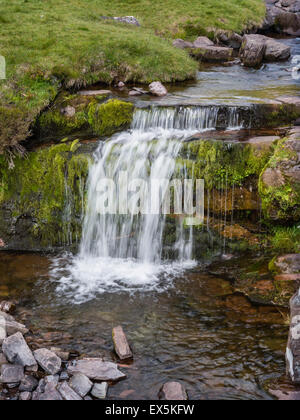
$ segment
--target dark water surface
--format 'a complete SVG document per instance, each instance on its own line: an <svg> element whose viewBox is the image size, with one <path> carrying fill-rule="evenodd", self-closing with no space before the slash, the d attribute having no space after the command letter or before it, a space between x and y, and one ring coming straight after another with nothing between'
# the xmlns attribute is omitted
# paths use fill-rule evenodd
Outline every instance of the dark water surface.
<svg viewBox="0 0 300 420"><path fill-rule="evenodd" d="M0 253L0 299L14 298L19 301L17 318L23 320L33 331L37 345L50 347L56 345L94 357L103 355L109 358L114 357L112 351L111 328L122 323L134 350L134 364L122 369L128 375L127 379L109 388L109 399L147 399L156 398L161 384L169 380L181 380L186 387L190 398L197 399L268 399L272 397L263 389L262 384L267 380L282 376L285 369L284 354L287 337L287 327L273 324L250 324L240 321L237 313L223 305L224 296L233 293L229 280L209 275L197 267L176 280L173 288L161 293L153 292L130 295L125 292L112 294L105 293L86 303L79 305L72 304L69 299L57 295L54 283L49 280L50 257L36 254L22 254Z"/></svg>

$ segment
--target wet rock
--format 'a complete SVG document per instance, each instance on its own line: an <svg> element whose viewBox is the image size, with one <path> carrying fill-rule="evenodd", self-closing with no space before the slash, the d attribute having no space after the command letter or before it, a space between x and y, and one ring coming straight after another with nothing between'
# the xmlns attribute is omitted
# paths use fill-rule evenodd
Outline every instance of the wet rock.
<svg viewBox="0 0 300 420"><path fill-rule="evenodd" d="M133 97L134 96L139 96L144 95L140 92L135 90L130 90L132 91L129 91L128 95Z"/></svg>
<svg viewBox="0 0 300 420"><path fill-rule="evenodd" d="M179 400L187 400L188 398L185 390L182 384L181 384L177 382L169 382L165 384L164 384L162 388L160 393L159 398L163 400L174 400L172 401Z"/></svg>
<svg viewBox="0 0 300 420"><path fill-rule="evenodd" d="M300 2L297 0L283 0L281 1L267 1L267 9L266 18L263 24L261 29L265 31L276 30L274 31L282 32L289 35L296 36L300 36Z"/></svg>
<svg viewBox="0 0 300 420"><path fill-rule="evenodd" d="M84 397L89 393L92 388L93 384L89 379L88 377L83 374L79 373L74 375L71 379L69 383L70 386L79 396Z"/></svg>
<svg viewBox="0 0 300 420"><path fill-rule="evenodd" d="M173 46L177 48L182 49L193 48L194 46L194 44L192 42L186 41L182 39L177 39L173 41Z"/></svg>
<svg viewBox="0 0 300 420"><path fill-rule="evenodd" d="M133 355L128 342L125 334L122 327L118 326L113 329L112 336L115 350L120 359L123 360L129 359L133 357Z"/></svg>
<svg viewBox="0 0 300 420"><path fill-rule="evenodd" d="M6 301L2 301L0 304L0 311L11 314L11 313L15 312L16 306L13 302Z"/></svg>
<svg viewBox="0 0 300 420"><path fill-rule="evenodd" d="M267 168L264 172L262 176L262 180L265 185L269 187L274 187L278 188L284 186L285 184L285 179L283 175L279 169L269 168Z"/></svg>
<svg viewBox="0 0 300 420"><path fill-rule="evenodd" d="M291 51L290 47L282 43L270 38L266 38L266 48L265 52L264 57L265 60L270 62L275 61L282 61L286 60L290 57L291 53Z"/></svg>
<svg viewBox="0 0 300 420"><path fill-rule="evenodd" d="M289 334L288 342L286 352L286 362L287 374L290 378L292 382L296 384L300 384L300 296L298 291L297 294L292 297L290 301L290 318L291 318Z"/></svg>
<svg viewBox="0 0 300 420"><path fill-rule="evenodd" d="M19 331L22 335L26 335L29 331L24 324L21 324L15 321L6 320L6 327L7 335L10 336L15 334Z"/></svg>
<svg viewBox="0 0 300 420"><path fill-rule="evenodd" d="M24 378L24 370L23 366L7 364L8 365L2 365L1 368L1 373L0 382L4 383L5 384L17 384L21 382Z"/></svg>
<svg viewBox="0 0 300 420"><path fill-rule="evenodd" d="M58 357L64 361L68 361L70 357L70 353L59 348L55 347L51 347L50 350L51 352L55 353Z"/></svg>
<svg viewBox="0 0 300 420"><path fill-rule="evenodd" d="M59 393L60 393L64 400L71 401L82 400L82 398L69 386L67 382L63 382L58 388Z"/></svg>
<svg viewBox="0 0 300 420"><path fill-rule="evenodd" d="M4 354L8 361L12 363L17 363L29 369L27 370L36 370L37 366L36 361L23 336L20 332L19 332L5 339L3 343L2 348Z"/></svg>
<svg viewBox="0 0 300 420"><path fill-rule="evenodd" d="M168 93L167 89L164 86L161 82L157 81L156 82L152 82L149 86L150 93L155 96L162 97L162 96L166 96Z"/></svg>
<svg viewBox="0 0 300 420"><path fill-rule="evenodd" d="M6 322L4 318L0 316L0 345L2 345L2 344L6 338L7 336L6 326Z"/></svg>
<svg viewBox="0 0 300 420"><path fill-rule="evenodd" d="M242 36L236 33L234 33L226 31L219 31L217 34L217 38L219 42L226 45L227 46L236 50L239 50L241 46L242 42Z"/></svg>
<svg viewBox="0 0 300 420"><path fill-rule="evenodd" d="M83 359L76 362L68 367L68 373L74 375L77 373L81 373L88 377L89 379L97 381L117 381L126 378L126 375L119 371L117 365L113 363L109 362L105 362L100 359Z"/></svg>
<svg viewBox="0 0 300 420"><path fill-rule="evenodd" d="M19 398L19 399L23 401L27 401L31 400L31 393L29 392L21 392Z"/></svg>
<svg viewBox="0 0 300 420"><path fill-rule="evenodd" d="M288 254L276 258L273 262L273 265L275 269L278 273L285 274L291 274L300 273L300 254Z"/></svg>
<svg viewBox="0 0 300 420"><path fill-rule="evenodd" d="M51 375L55 375L56 374L60 371L62 362L60 358L54 353L46 349L39 349L34 352L34 356L39 365L43 370Z"/></svg>
<svg viewBox="0 0 300 420"><path fill-rule="evenodd" d="M105 382L103 382L99 384L95 384L92 389L91 394L94 398L101 399L105 399L107 394L108 386L109 385Z"/></svg>
<svg viewBox="0 0 300 420"><path fill-rule="evenodd" d="M32 392L37 389L38 384L38 380L31 376L25 376L25 378L21 381L19 389L22 392Z"/></svg>
<svg viewBox="0 0 300 420"><path fill-rule="evenodd" d="M81 90L83 91L79 91L78 94L84 96L95 96L110 95L111 93L111 91L109 90Z"/></svg>
<svg viewBox="0 0 300 420"><path fill-rule="evenodd" d="M61 114L68 118L70 118L74 117L76 113L76 109L75 108L71 106L66 106L68 107L63 108L60 110Z"/></svg>
<svg viewBox="0 0 300 420"><path fill-rule="evenodd" d="M260 35L245 35L243 38L242 45L240 51L240 57L243 64L247 67L255 67L253 68L259 67L262 63L265 53L266 49L266 45L265 38Z"/></svg>

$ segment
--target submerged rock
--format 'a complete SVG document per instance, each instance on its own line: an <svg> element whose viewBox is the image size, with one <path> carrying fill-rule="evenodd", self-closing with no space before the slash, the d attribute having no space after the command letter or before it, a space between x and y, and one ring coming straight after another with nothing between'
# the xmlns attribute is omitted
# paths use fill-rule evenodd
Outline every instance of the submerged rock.
<svg viewBox="0 0 300 420"><path fill-rule="evenodd" d="M100 359L83 359L76 362L68 367L68 372L73 375L78 374L76 373L81 373L88 377L89 379L99 381L117 381L126 378L126 375L119 371L117 365L113 363L109 362L105 362Z"/></svg>
<svg viewBox="0 0 300 420"><path fill-rule="evenodd" d="M118 326L113 329L112 336L115 350L120 359L123 360L129 359L133 357L133 355L129 345L125 334L122 327Z"/></svg>
<svg viewBox="0 0 300 420"><path fill-rule="evenodd" d="M37 364L32 352L29 348L22 334L19 332L5 339L3 343L2 348L4 354L10 363L17 363L24 367L28 368L28 370L36 370Z"/></svg>
<svg viewBox="0 0 300 420"><path fill-rule="evenodd" d="M46 372L51 375L55 375L56 374L60 371L61 367L61 359L54 353L46 349L39 349L34 352L34 357L35 355L36 360L42 369Z"/></svg>
<svg viewBox="0 0 300 420"><path fill-rule="evenodd" d="M165 400L174 400L172 401L181 400L188 400L188 397L183 385L178 382L169 382L164 384L161 390L160 395L160 399Z"/></svg>

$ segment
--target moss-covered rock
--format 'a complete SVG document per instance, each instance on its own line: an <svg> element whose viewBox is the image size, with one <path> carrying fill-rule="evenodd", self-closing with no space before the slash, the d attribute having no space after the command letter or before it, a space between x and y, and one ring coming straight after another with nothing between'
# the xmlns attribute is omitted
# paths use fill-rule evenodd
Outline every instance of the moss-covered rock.
<svg viewBox="0 0 300 420"><path fill-rule="evenodd" d="M72 143L64 143L29 153L26 158L16 158L14 168L10 170L4 158L0 156L0 236L10 248L21 249L44 249L65 244L70 245L75 242L81 231L81 220L84 203L85 182L88 172L89 158L86 154L80 153L80 144L76 141Z"/></svg>

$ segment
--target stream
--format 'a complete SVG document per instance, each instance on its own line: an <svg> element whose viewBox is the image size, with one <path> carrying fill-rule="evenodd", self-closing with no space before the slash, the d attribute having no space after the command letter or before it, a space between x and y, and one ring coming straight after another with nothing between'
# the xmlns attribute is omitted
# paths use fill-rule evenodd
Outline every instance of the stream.
<svg viewBox="0 0 300 420"><path fill-rule="evenodd" d="M230 104L226 126L227 131L243 129L243 121L237 114L235 105L250 106L255 102L270 103L280 96L297 96L300 92L300 83L291 78L291 62L264 65L260 70L245 69L238 65L223 67L208 67L199 73L198 80L171 88L171 96L154 101L147 97L135 99L137 106L182 104L179 114L171 108L136 111L131 130L120 133L98 146L89 174L87 210L83 219L83 234L78 254L65 253L58 255L1 252L0 257L0 299L13 298L19 302L17 314L36 335L35 344L49 346L55 345L93 357L101 355L110 359L115 357L112 352L111 329L118 324L123 326L134 351L134 363L123 368L127 375L127 379L109 388L108 399L155 399L162 384L169 380L179 380L184 384L191 399L272 399L263 386L266 381L282 377L286 371L284 357L288 327L282 323L269 322L267 314L264 322L251 322L227 304L227 297L233 295L231 276L212 274L213 258L209 263L197 260L194 251L193 229L182 230L183 219L176 220L176 237L173 245L174 259L165 259L163 240L166 218L160 215L138 217L111 215L99 216L96 205L97 181L105 176L116 179L121 171L127 170L131 179L138 178L144 179L161 177L170 180L175 172L175 160L181 148L182 141L195 134L215 129L218 121L218 104ZM242 252L230 263L232 271L238 265L251 268L259 256L248 252ZM283 41L292 45L293 55L300 54L300 39ZM216 254L218 262L225 250L221 244ZM203 106L198 108L185 108L187 102Z"/></svg>

